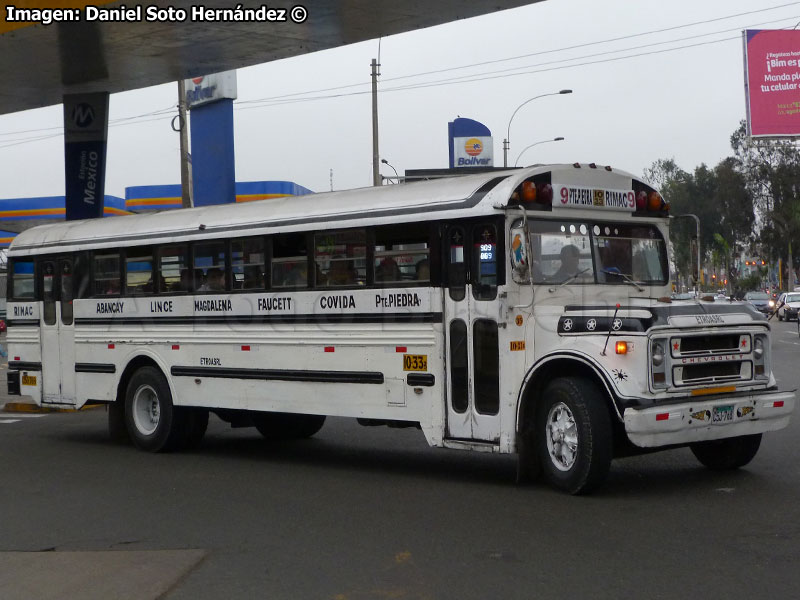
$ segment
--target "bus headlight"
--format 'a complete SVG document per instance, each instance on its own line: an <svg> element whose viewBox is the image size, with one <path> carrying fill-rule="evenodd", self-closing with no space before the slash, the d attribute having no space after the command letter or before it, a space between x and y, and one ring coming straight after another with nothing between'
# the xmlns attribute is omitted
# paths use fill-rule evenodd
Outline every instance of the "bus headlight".
<svg viewBox="0 0 800 600"><path fill-rule="evenodd" d="M652 352L651 356L652 364L657 367L663 364L664 358L664 350L663 345L659 342L655 342L652 347Z"/></svg>
<svg viewBox="0 0 800 600"><path fill-rule="evenodd" d="M757 360L762 359L764 352L764 343L762 337L756 337L754 347L754 355Z"/></svg>
<svg viewBox="0 0 800 600"><path fill-rule="evenodd" d="M650 348L651 370L652 384L654 388L667 388L666 371L666 360L665 349L667 346L667 340L663 339L659 339L651 341Z"/></svg>

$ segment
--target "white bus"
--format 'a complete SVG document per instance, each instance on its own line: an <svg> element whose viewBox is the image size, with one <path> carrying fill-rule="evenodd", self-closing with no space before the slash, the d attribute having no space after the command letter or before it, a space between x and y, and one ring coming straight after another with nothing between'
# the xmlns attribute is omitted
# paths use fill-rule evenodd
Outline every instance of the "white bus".
<svg viewBox="0 0 800 600"><path fill-rule="evenodd" d="M793 393L779 391L771 371L770 324L747 305L697 301L671 302L668 267L668 205L647 183L614 168L575 164L542 166L409 184L37 227L19 235L9 249L9 389L48 407L107 403L111 433L149 451L168 451L197 443L205 433L209 410L234 425L255 425L265 437L304 438L318 432L326 416L356 417L363 425L418 426L431 446L518 455L520 481L542 473L556 486L571 493L587 492L604 480L613 457L638 451L689 445L699 460L710 468L737 468L754 458L763 432L787 426L795 401Z"/></svg>

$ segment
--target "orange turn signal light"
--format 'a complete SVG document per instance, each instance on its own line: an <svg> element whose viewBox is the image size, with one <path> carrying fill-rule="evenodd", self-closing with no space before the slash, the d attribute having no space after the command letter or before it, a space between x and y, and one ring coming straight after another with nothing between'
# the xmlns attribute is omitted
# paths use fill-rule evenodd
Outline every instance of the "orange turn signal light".
<svg viewBox="0 0 800 600"><path fill-rule="evenodd" d="M615 348L616 354L627 354L628 350L628 345L626 341L617 341L615 344Z"/></svg>
<svg viewBox="0 0 800 600"><path fill-rule="evenodd" d="M523 202L535 202L537 197L537 192L535 184L531 181L525 181L522 185L522 198Z"/></svg>

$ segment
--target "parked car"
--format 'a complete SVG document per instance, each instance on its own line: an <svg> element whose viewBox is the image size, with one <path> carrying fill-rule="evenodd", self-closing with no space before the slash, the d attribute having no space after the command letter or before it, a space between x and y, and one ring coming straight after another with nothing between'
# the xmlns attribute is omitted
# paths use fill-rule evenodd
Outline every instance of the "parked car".
<svg viewBox="0 0 800 600"><path fill-rule="evenodd" d="M798 311L800 311L800 292L788 292L781 294L777 302L777 315L779 320L792 320L798 318Z"/></svg>
<svg viewBox="0 0 800 600"><path fill-rule="evenodd" d="M0 334L5 333L7 330L7 325L5 320L4 319L0 319Z"/></svg>
<svg viewBox="0 0 800 600"><path fill-rule="evenodd" d="M771 314L776 304L775 300L772 299L768 293L757 291L746 292L744 299L749 303L757 310L765 314Z"/></svg>

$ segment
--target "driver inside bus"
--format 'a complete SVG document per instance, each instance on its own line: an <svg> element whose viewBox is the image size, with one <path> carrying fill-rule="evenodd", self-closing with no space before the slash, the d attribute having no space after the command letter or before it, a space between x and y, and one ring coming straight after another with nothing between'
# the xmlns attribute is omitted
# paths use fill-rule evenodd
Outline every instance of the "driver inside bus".
<svg viewBox="0 0 800 600"><path fill-rule="evenodd" d="M562 247L560 253L561 266L549 279L551 282L560 283L564 282L578 274L579 270L579 249L574 245L570 244Z"/></svg>

